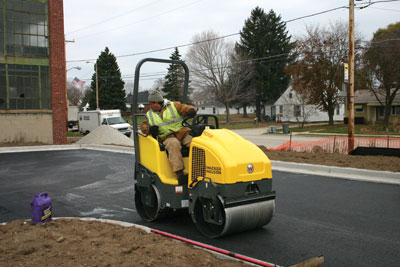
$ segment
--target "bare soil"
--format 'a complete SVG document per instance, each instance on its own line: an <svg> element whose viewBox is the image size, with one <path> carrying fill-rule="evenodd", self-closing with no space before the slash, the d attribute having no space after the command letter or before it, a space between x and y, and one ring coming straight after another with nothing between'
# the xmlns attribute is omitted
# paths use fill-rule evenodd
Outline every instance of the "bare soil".
<svg viewBox="0 0 400 267"><path fill-rule="evenodd" d="M103 266L205 266L209 267L216 266L220 267L235 266L248 266L242 262L226 259L219 259L209 252L185 243L175 241L169 238L156 234L151 234L135 227L125 227L118 225L93 221L82 221L78 219L60 219L45 223L33 225L29 222L17 220L4 225L0 225L0 260L1 266Z"/></svg>
<svg viewBox="0 0 400 267"><path fill-rule="evenodd" d="M259 146L269 158L271 160L312 164L321 165L344 167L356 168L370 170L400 172L400 157L380 156L369 156L347 155L336 153L329 153L317 152L311 153L307 152L285 151L270 151L263 146Z"/></svg>

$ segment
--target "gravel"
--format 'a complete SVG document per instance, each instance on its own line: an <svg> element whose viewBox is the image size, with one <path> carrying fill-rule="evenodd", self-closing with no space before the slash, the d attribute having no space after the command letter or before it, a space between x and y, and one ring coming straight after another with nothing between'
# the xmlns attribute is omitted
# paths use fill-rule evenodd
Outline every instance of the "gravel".
<svg viewBox="0 0 400 267"><path fill-rule="evenodd" d="M129 138L115 129L110 126L106 125L102 125L97 128L78 141L77 144L89 144L112 145L129 146L133 147L134 146L133 139Z"/></svg>

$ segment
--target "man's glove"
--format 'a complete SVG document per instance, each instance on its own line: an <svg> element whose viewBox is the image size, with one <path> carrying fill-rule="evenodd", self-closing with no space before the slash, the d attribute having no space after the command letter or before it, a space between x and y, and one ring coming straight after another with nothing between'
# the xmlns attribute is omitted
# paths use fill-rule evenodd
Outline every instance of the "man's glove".
<svg viewBox="0 0 400 267"><path fill-rule="evenodd" d="M157 138L157 136L159 132L159 127L156 125L152 125L154 126L150 126L149 129L149 133L155 138Z"/></svg>
<svg viewBox="0 0 400 267"><path fill-rule="evenodd" d="M196 115L197 112L196 109L192 108L187 112L187 117L192 118Z"/></svg>

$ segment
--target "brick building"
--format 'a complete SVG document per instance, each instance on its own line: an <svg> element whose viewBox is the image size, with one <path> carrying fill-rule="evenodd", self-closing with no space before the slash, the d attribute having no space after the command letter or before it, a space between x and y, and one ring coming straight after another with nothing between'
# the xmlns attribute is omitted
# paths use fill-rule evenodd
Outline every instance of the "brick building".
<svg viewBox="0 0 400 267"><path fill-rule="evenodd" d="M63 13L63 0L0 0L0 143L12 143L19 142L26 143L63 144L67 142L67 109L65 55Z"/></svg>

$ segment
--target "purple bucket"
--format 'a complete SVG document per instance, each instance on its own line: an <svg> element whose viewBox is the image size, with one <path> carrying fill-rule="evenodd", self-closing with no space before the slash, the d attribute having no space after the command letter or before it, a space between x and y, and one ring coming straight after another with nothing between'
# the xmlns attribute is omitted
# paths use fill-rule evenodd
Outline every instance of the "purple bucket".
<svg viewBox="0 0 400 267"><path fill-rule="evenodd" d="M51 199L46 192L44 192L39 194L35 194L31 202L31 217L32 223L41 223L50 221L52 216L52 210Z"/></svg>

